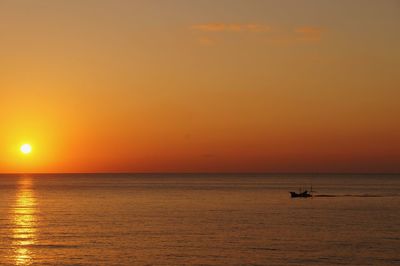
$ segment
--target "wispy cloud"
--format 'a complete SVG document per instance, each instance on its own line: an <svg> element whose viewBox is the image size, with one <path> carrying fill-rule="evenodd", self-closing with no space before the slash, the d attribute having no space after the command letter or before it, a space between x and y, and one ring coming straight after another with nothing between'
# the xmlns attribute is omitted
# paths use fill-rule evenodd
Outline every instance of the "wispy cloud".
<svg viewBox="0 0 400 266"><path fill-rule="evenodd" d="M306 41L317 42L321 40L321 36L324 30L325 29L323 29L319 27L305 26L303 27L299 27L295 29L295 33L297 34L297 40L302 41Z"/></svg>
<svg viewBox="0 0 400 266"><path fill-rule="evenodd" d="M199 24L191 26L192 29L204 32L267 32L271 30L271 27L267 26L268 25L250 23L246 24L239 24L219 23L209 23L205 24Z"/></svg>
<svg viewBox="0 0 400 266"><path fill-rule="evenodd" d="M243 33L247 32L254 33L260 33L257 38L265 36L264 40L270 44L280 46L290 46L300 44L314 44L320 42L323 34L326 30L322 27L310 26L301 26L290 29L281 29L264 24L250 23L204 23L190 26L190 28L195 34L198 41L201 45L208 46L214 45L224 41L225 35L218 36L218 34L225 33Z"/></svg>

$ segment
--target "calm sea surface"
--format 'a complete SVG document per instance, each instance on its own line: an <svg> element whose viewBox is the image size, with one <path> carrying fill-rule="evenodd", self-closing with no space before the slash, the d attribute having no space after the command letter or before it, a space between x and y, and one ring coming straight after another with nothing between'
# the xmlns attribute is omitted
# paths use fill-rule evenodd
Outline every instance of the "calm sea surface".
<svg viewBox="0 0 400 266"><path fill-rule="evenodd" d="M0 265L338 265L400 265L400 175L170 175L111 175L0 175ZM308 186L312 183L317 196L310 199L290 199L288 190L298 191L298 186Z"/></svg>

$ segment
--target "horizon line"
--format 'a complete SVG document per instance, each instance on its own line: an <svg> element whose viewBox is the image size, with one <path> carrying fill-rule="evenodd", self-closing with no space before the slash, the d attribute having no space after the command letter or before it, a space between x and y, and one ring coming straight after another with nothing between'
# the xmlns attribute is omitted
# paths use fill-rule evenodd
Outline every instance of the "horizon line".
<svg viewBox="0 0 400 266"><path fill-rule="evenodd" d="M96 171L92 172L0 172L0 175L52 175L50 174L59 175L68 175L89 174L87 175L103 174L130 175L128 174L137 175L141 174L146 175L152 175L150 174L159 175L171 175L175 174L188 175L194 174L213 175L211 174L218 175L216 174L229 175L233 174L242 175L274 175L272 174L287 175L291 174L294 175L400 175L400 172L282 172L232 172L228 171L220 172L201 172L203 171L195 172L187 172L183 171L179 172L145 172L115 171Z"/></svg>

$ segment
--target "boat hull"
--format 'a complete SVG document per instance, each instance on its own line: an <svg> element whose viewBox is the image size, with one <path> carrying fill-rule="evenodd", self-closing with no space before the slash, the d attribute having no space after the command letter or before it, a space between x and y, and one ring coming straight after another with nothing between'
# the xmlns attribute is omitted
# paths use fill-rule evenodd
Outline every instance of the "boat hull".
<svg viewBox="0 0 400 266"><path fill-rule="evenodd" d="M305 192L298 193L294 192L290 192L292 198L306 198L311 197L313 196L309 193L307 192L309 191L303 191Z"/></svg>

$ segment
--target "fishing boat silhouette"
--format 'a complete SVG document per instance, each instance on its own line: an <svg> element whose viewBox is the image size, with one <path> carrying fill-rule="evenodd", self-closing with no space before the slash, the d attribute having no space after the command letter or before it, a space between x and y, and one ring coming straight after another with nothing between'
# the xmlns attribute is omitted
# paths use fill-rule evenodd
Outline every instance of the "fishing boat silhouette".
<svg viewBox="0 0 400 266"><path fill-rule="evenodd" d="M291 196L291 198L308 198L313 196L312 193L313 191L314 193L312 186L310 187L310 191L301 189L300 187L299 192L300 193L294 192L289 192Z"/></svg>

